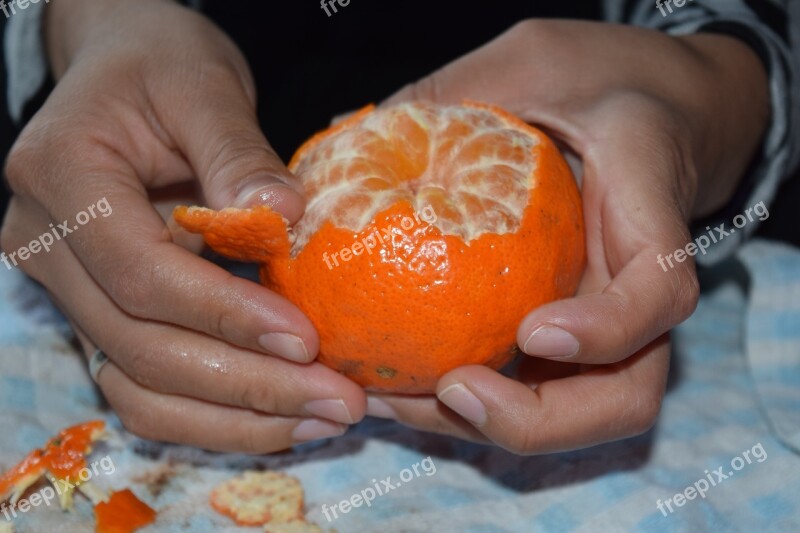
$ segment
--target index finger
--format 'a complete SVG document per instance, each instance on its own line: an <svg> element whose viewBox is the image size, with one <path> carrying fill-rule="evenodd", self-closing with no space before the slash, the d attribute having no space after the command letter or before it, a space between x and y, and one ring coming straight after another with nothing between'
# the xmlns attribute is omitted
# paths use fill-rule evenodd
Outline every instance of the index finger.
<svg viewBox="0 0 800 533"><path fill-rule="evenodd" d="M319 346L318 336L312 324L291 302L255 283L239 278L173 243L163 220L150 203L144 188L136 178L126 173L124 163L98 149L102 154L84 153L83 161L90 161L94 168L89 169L85 163L76 163L71 168L75 174L62 178L82 185L78 187L63 187L57 201L52 197L48 199L50 215L66 222L57 224L59 239L53 246L60 246L67 242L91 276L122 310L134 317L179 325L248 349L277 355L296 362L306 363L314 358ZM96 205L102 201L108 206L102 215L97 212ZM42 234L57 231L43 226Z"/></svg>

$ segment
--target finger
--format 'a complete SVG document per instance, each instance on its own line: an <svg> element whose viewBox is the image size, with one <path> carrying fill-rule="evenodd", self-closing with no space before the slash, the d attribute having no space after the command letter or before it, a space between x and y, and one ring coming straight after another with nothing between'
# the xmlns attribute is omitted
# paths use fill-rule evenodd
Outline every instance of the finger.
<svg viewBox="0 0 800 533"><path fill-rule="evenodd" d="M380 394L371 394L368 398L367 414L372 417L395 420L415 429L452 436L478 443L486 443L490 442L487 438L459 415L434 397ZM532 358L521 362L518 368L519 374L517 378L532 387L549 380L553 380L575 375L578 371L581 365L555 362L547 360Z"/></svg>
<svg viewBox="0 0 800 533"><path fill-rule="evenodd" d="M377 418L392 419L419 430L456 437L478 443L489 443L488 439L479 431L466 422L456 413L440 402L435 397L425 396L412 396L377 394L371 394L368 398L367 414Z"/></svg>
<svg viewBox="0 0 800 533"><path fill-rule="evenodd" d="M194 332L165 324L134 319L119 310L89 277L69 250L65 247L54 252L51 259L58 262L59 269L48 276L47 285L81 331L97 345L129 376L142 386L162 394L179 395L216 403L287 416L317 416L350 425L363 417L366 408L364 393L359 386L334 371L319 364L301 365L243 350Z"/></svg>
<svg viewBox="0 0 800 533"><path fill-rule="evenodd" d="M444 376L436 389L440 400L471 423L493 442L516 454L536 454L570 450L637 435L648 430L656 419L666 383L669 357L669 344L666 335L622 363L601 367L578 375L541 383L535 389L480 366L462 367Z"/></svg>
<svg viewBox="0 0 800 533"><path fill-rule="evenodd" d="M621 361L642 347L652 338L664 333L690 316L697 301L696 282L688 271L685 275L673 274L671 279L659 271L654 271L651 264L655 253L654 249L644 249L600 293L584 295L543 305L527 316L519 326L517 340L523 352L536 357L544 357L559 361L592 364L603 364Z"/></svg>
<svg viewBox="0 0 800 533"><path fill-rule="evenodd" d="M289 302L265 289L244 281L170 243L171 236L161 217L152 207L143 183L162 183L157 178L161 172L175 172L174 178L182 174L171 161L178 149L164 143L165 130L151 125L157 118L144 120L155 113L139 95L118 97L106 87L99 97L103 103L104 121L98 119L96 109L84 104L76 105L87 118L76 120L71 128L49 128L41 123L27 129L45 133L21 135L7 161L7 176L18 197L26 200L25 210L38 209L41 202L51 219L5 231L8 240L27 245L19 236L53 236L55 248L68 243L90 274L122 309L133 316L180 325L249 349L277 355L291 360L305 362L315 358L318 348L318 334L303 313ZM99 216L95 207L102 199L111 211ZM76 217L81 214L89 219L86 224L76 224ZM55 104L64 105L64 95L54 94ZM47 113L41 113L38 122L46 121ZM88 216L89 207L96 211Z"/></svg>
<svg viewBox="0 0 800 533"><path fill-rule="evenodd" d="M271 416L248 410L230 408L182 397L158 394L136 384L112 363L107 363L100 372L98 382L105 396L127 430L142 438L201 447L213 451L264 454L282 450L303 442L342 435L348 426L324 420L311 418L307 419Z"/></svg>
<svg viewBox="0 0 800 533"><path fill-rule="evenodd" d="M57 228L47 227L45 215L29 224L23 223L25 212L41 209L33 201L24 197L12 205L5 233L21 247L29 243L22 235L58 235L50 250L69 245L95 280L123 311L135 317L179 325L248 349L271 354L302 363L312 361L319 348L318 335L312 324L299 309L286 299L252 282L242 279L172 243L167 229L140 186L131 185L120 168L124 164L99 157L89 159L104 166L105 170L83 169L81 164L74 165L75 171L83 171L84 181L63 195L61 203L52 205L57 220L65 220ZM75 223L77 213L87 213L87 203L97 204L101 198L109 208L103 216L97 216L81 226Z"/></svg>
<svg viewBox="0 0 800 533"><path fill-rule="evenodd" d="M530 73L540 71L541 58L549 60L549 50L532 49L530 54L523 55L525 63L519 63L521 47L530 48L530 29L526 28L527 23L523 22L493 40L426 76L405 86L385 100L382 105L387 106L409 101L421 100L444 104L459 104L464 98L497 104L524 118L524 112L530 101L553 92L549 90L558 74L552 70L532 81Z"/></svg>
<svg viewBox="0 0 800 533"><path fill-rule="evenodd" d="M269 144L260 129L255 110L255 97L249 72L245 65L219 69L203 76L201 92L196 90L196 84L200 81L191 77L178 81L171 77L158 77L172 84L185 85L184 91L174 85L152 88L153 93L163 90L167 94L181 94L179 99L153 99L153 105L164 126L195 170L210 207L217 209L231 206L245 207L257 204L269 205L293 223L302 215L305 207L303 187L289 171Z"/></svg>
<svg viewBox="0 0 800 533"><path fill-rule="evenodd" d="M685 214L676 206L685 205L677 185L692 170L680 167L680 162L687 160L684 147L676 146L663 117L645 105L638 107L628 102L626 109L635 111L636 121L605 116L596 118L607 124L607 133L597 145L585 147L585 175L583 191L587 238L588 270L593 286L588 294L547 304L536 309L524 319L518 331L518 344L526 354L565 361L598 364L620 361L690 316L694 310L699 296L699 286L692 257L683 256L684 262L673 261L673 268L663 268L659 259L686 248L690 241ZM655 131L650 124L660 124L664 132Z"/></svg>

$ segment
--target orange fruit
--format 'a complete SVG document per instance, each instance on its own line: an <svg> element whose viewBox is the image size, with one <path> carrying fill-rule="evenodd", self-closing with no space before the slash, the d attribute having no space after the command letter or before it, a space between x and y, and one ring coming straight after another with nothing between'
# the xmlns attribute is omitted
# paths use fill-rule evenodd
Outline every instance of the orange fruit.
<svg viewBox="0 0 800 533"><path fill-rule="evenodd" d="M203 234L209 246L234 259L262 263L262 282L297 305L310 319L320 334L319 360L370 390L409 393L431 393L442 374L462 365L479 364L498 369L513 357L517 328L524 316L539 305L574 294L585 264L584 232L580 194L569 168L554 144L545 134L495 106L467 102L455 107L412 102L384 109L366 108L344 122L312 137L299 149L288 166L305 186L308 201L305 215L288 231L284 218L268 208L213 210L179 207L174 214L179 224L190 231Z"/></svg>

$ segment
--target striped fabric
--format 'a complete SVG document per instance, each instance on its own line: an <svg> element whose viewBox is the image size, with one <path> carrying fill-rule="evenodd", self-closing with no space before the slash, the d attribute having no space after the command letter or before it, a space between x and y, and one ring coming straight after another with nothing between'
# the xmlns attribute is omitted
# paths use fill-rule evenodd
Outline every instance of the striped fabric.
<svg viewBox="0 0 800 533"><path fill-rule="evenodd" d="M232 532L231 524L205 505L212 486L246 468L277 468L298 476L306 487L308 516L323 526L345 532L418 532L771 531L800 531L800 251L760 240L744 243L731 237L713 256L714 267L702 272L704 292L695 315L673 332L674 354L669 388L657 426L641 437L568 453L522 458L503 451L409 430L391 422L367 420L341 438L299 447L294 452L262 457L206 453L189 448L143 441L125 432L90 380L82 357L70 346L67 326L38 286L0 265L0 470L10 466L61 428L91 418L104 417L116 432L111 442L98 448L98 455L110 454L118 468L114 474L94 480L100 487L130 487L153 507L164 511L153 531ZM800 1L693 0L664 17L652 1L605 1L608 18L680 34L695 31L744 31L768 63L773 101L773 124L764 145L765 156L754 174L747 206L771 199L781 179L798 160L797 51ZM416 477L365 507L355 508L329 523L322 511L390 476L395 482L403 470L430 457L436 473ZM19 531L91 531L93 517L87 502L79 499L76 513L66 515L52 507L40 507L14 518ZM19 56L12 65L10 99L20 106L38 78L34 68L29 32L8 30L6 52ZM150 492L140 474L158 472L168 462L175 465L161 493ZM34 24L18 16L13 24ZM744 211L743 205L733 205L734 214Z"/></svg>
<svg viewBox="0 0 800 533"><path fill-rule="evenodd" d="M0 466L8 467L62 426L97 417L105 417L117 432L111 443L98 449L99 457L110 452L118 471L96 482L116 488L129 485L155 508L166 509L154 531L225 532L230 524L204 504L211 487L242 469L260 467L284 469L300 478L306 487L308 516L322 525L344 532L429 532L762 531L800 531L800 315L800 251L756 240L740 249L738 259L724 262L703 274L705 290L695 315L674 331L674 360L668 393L656 428L641 437L579 451L536 457L517 457L501 450L409 430L387 421L366 420L341 438L298 448L293 452L258 458L223 454L208 454L189 448L142 441L124 432L89 380L84 361L65 341L66 326L37 287L17 273L0 270L0 429ZM328 522L320 506L331 506L390 476L396 481L403 470L430 457L437 470L430 476L423 474L372 502L371 507L358 507ZM20 531L90 531L92 516L85 501L79 501L77 514L65 515L54 509L41 507L16 518ZM156 498L136 476L144 472L155 472L168 461L177 464L175 475ZM675 499L679 492L694 499Z"/></svg>
<svg viewBox="0 0 800 533"><path fill-rule="evenodd" d="M777 437L796 452L800 453L800 254L796 249L760 242L752 242L737 253L750 273L750 299L745 315L744 330L745 350L760 405Z"/></svg>

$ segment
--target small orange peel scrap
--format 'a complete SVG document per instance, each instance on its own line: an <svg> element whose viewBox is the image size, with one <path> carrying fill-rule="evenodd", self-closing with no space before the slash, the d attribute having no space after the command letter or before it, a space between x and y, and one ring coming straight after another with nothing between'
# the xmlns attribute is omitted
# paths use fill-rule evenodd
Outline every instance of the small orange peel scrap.
<svg viewBox="0 0 800 533"><path fill-rule="evenodd" d="M86 457L92 450L92 444L105 436L105 423L101 421L91 421L62 430L57 436L51 439L43 448L34 450L21 462L0 477L0 501L8 500L14 506L27 489L46 477L57 487L62 508L69 510L73 507L72 496L76 487L88 484L78 482L74 484L70 480L79 480L78 474L86 467Z"/></svg>
<svg viewBox="0 0 800 533"><path fill-rule="evenodd" d="M107 502L99 502L95 507L95 512L97 523L96 529L97 533L128 533L151 524L155 522L157 512L151 508L137 498L133 492L127 489L112 493Z"/></svg>
<svg viewBox="0 0 800 533"><path fill-rule="evenodd" d="M108 494L87 480L82 480L79 473L87 467L86 459L96 441L107 437L104 421L89 421L63 430L42 448L34 450L21 462L0 476L0 502L8 501L13 507L28 489L45 478L54 486L62 509L69 511L74 509L73 495L76 489L82 493L94 504L98 520L97 531L101 533L120 533L131 532L155 521L156 513L128 490Z"/></svg>

